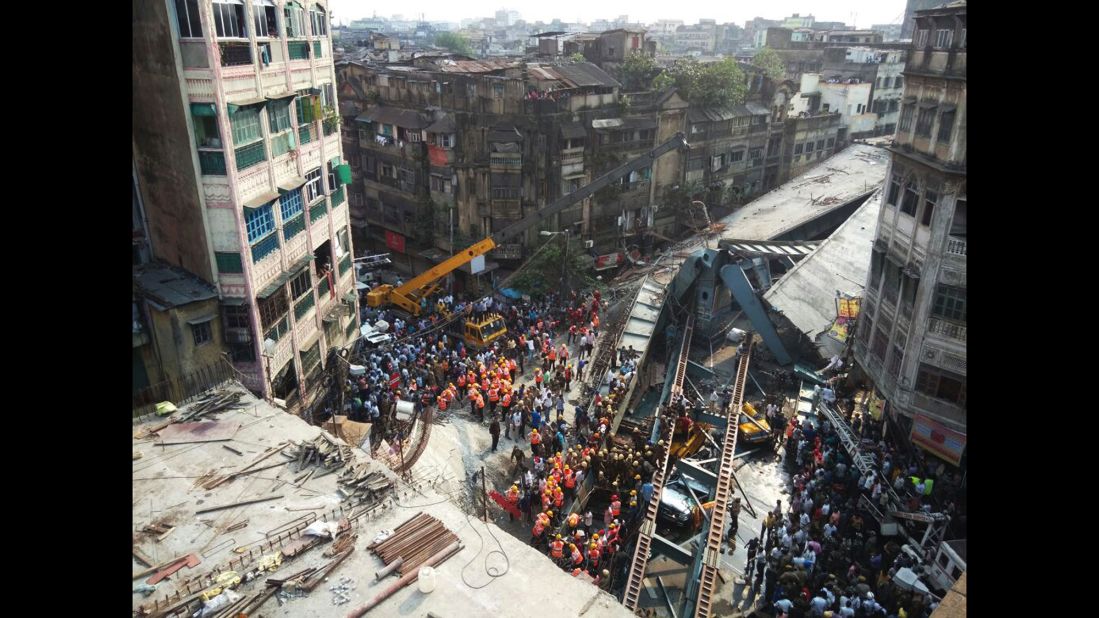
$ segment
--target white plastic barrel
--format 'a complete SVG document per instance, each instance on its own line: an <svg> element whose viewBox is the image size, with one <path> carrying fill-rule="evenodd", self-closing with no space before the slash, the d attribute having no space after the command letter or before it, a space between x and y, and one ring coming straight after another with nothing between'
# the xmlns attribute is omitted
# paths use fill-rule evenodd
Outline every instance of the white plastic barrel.
<svg viewBox="0 0 1099 618"><path fill-rule="evenodd" d="M436 588L436 573L433 567L426 566L419 569L418 582L418 586L421 593L430 593Z"/></svg>

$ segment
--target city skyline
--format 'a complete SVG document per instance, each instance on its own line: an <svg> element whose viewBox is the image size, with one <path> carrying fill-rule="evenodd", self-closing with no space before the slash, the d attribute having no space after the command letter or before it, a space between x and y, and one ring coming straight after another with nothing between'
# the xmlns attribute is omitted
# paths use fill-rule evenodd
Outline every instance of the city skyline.
<svg viewBox="0 0 1099 618"><path fill-rule="evenodd" d="M686 6L671 8L662 3L614 0L593 6L589 3L577 0L562 0L546 6L510 6L497 0L473 0L461 4L431 0L418 1L414 12L389 8L380 11L377 4L360 0L332 0L330 4L335 18L342 23L374 16L388 18L398 14L408 21L421 17L432 22L459 22L464 19L492 18L498 10L518 11L522 20L529 22L551 22L555 17L567 23L613 20L622 15L627 15L631 23L653 23L661 19L678 19L687 24L697 23L699 19L714 19L719 23L733 22L741 25L757 17L778 20L795 14L813 15L817 21L839 21L862 28L868 28L873 24L901 23L905 8L905 0L840 0L833 2L807 2L803 0L782 0L729 4L710 2L693 2Z"/></svg>

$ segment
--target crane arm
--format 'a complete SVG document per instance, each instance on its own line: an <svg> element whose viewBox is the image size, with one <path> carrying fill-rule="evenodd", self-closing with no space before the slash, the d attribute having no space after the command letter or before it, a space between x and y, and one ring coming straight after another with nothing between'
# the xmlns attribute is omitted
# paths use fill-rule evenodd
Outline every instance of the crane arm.
<svg viewBox="0 0 1099 618"><path fill-rule="evenodd" d="M455 270L479 256L486 254L497 246L493 239L489 237L480 241L431 268L389 292L390 300L407 311L417 316L419 299L422 294L417 294L418 291L439 281Z"/></svg>
<svg viewBox="0 0 1099 618"><path fill-rule="evenodd" d="M684 134L680 132L654 149L606 173L588 184L567 195L563 196L544 208L530 214L519 221L491 235L498 244L525 231L541 221L558 213L591 195L632 172L652 165L656 159L673 150L688 147Z"/></svg>

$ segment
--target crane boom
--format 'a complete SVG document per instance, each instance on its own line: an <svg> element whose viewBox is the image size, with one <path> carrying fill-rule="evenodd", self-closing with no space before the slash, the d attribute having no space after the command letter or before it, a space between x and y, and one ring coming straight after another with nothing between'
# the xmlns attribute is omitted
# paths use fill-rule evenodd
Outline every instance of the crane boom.
<svg viewBox="0 0 1099 618"><path fill-rule="evenodd" d="M398 287L381 285L367 294L368 305L377 307L387 302L395 304L412 315L420 315L420 299L431 294L441 280L454 270L497 247L501 243L524 232L540 222L562 211L630 173L651 165L656 159L673 150L689 147L683 133L678 133L652 150L604 174L592 182L569 194L559 198L546 207L538 210L445 260Z"/></svg>

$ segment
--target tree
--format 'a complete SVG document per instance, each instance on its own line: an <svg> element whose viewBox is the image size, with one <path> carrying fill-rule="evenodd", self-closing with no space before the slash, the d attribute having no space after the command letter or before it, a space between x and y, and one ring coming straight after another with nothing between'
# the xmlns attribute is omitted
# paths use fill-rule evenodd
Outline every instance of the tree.
<svg viewBox="0 0 1099 618"><path fill-rule="evenodd" d="M781 57L772 49L768 47L763 47L752 59L752 65L761 69L766 77L775 82L781 81L785 75L785 64Z"/></svg>
<svg viewBox="0 0 1099 618"><path fill-rule="evenodd" d="M702 64L692 58L680 58L654 79L653 86L659 90L674 85L687 100L696 105L703 107L721 107L743 103L747 93L747 85L744 73L732 58L713 63Z"/></svg>
<svg viewBox="0 0 1099 618"><path fill-rule="evenodd" d="M563 292L562 273L566 274L570 289L580 289L589 287L595 283L589 273L591 258L572 247L568 253L567 263L565 258L564 239L556 237L529 259L521 268L521 272L513 278L509 286L529 295L543 295L553 291Z"/></svg>
<svg viewBox="0 0 1099 618"><path fill-rule="evenodd" d="M569 56L569 60L573 62L586 62L587 60L585 56L581 53L577 52Z"/></svg>
<svg viewBox="0 0 1099 618"><path fill-rule="evenodd" d="M650 57L637 51L632 51L617 70L617 78L622 82L624 89L630 91L645 90L651 87L653 79L660 71L654 60Z"/></svg>
<svg viewBox="0 0 1099 618"><path fill-rule="evenodd" d="M473 52L469 45L469 40L458 34L451 32L441 32L436 35L434 42L436 46L445 48L455 53L463 55L472 56Z"/></svg>

